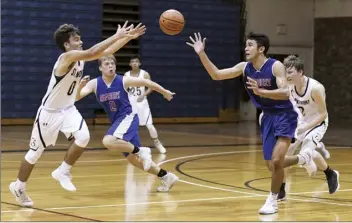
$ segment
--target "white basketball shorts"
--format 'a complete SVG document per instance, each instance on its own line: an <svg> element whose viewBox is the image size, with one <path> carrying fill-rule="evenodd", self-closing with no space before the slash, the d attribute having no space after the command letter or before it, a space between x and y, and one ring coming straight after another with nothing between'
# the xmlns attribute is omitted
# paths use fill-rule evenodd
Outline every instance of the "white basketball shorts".
<svg viewBox="0 0 352 223"><path fill-rule="evenodd" d="M60 130L68 139L72 136L71 133L75 132L82 129L86 129L88 131L87 125L83 118L75 106L71 106L67 108L62 110L46 109L48 108L40 107L38 110L35 122L33 126L29 147L35 150L39 147L39 142L45 148L50 145L55 145Z"/></svg>

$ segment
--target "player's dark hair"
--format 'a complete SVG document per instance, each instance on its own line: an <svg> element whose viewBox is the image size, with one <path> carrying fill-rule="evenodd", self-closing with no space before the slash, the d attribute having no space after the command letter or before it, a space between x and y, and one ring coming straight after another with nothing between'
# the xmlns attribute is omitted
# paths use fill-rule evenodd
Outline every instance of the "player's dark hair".
<svg viewBox="0 0 352 223"><path fill-rule="evenodd" d="M140 56L139 55L135 55L130 57L130 61L134 60L135 59L139 59L137 60L141 61L140 58Z"/></svg>
<svg viewBox="0 0 352 223"><path fill-rule="evenodd" d="M80 31L78 28L71 24L62 24L55 32L54 34L54 38L58 47L62 50L65 51L64 43L69 41L69 37L77 35L80 36Z"/></svg>
<svg viewBox="0 0 352 223"><path fill-rule="evenodd" d="M258 46L258 48L263 47L265 48L263 53L266 55L270 47L270 42L268 36L264 34L262 34L250 32L247 36L247 39L256 41Z"/></svg>

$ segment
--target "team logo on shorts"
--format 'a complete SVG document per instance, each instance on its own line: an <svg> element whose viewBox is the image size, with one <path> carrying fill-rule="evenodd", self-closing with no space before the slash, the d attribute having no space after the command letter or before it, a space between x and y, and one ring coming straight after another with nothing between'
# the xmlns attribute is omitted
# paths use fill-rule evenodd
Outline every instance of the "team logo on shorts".
<svg viewBox="0 0 352 223"><path fill-rule="evenodd" d="M38 147L37 142L35 138L33 137L31 137L30 144L30 146L31 148L36 150L37 148L38 150L39 145Z"/></svg>
<svg viewBox="0 0 352 223"><path fill-rule="evenodd" d="M322 137L323 136L319 133L315 133L317 134L314 136L315 141L317 141L317 142L321 141Z"/></svg>

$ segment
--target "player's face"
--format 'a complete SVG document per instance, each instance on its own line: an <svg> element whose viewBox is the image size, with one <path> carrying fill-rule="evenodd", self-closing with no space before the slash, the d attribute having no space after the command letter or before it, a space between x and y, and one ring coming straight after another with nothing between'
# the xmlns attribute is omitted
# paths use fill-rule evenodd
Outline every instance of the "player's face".
<svg viewBox="0 0 352 223"><path fill-rule="evenodd" d="M254 40L248 39L246 42L245 53L246 59L247 61L251 61L255 59L262 53L263 53L263 47L258 48L258 45L256 41Z"/></svg>
<svg viewBox="0 0 352 223"><path fill-rule="evenodd" d="M129 64L133 71L134 70L139 69L139 68L141 64L139 60L140 59L132 59Z"/></svg>
<svg viewBox="0 0 352 223"><path fill-rule="evenodd" d="M99 68L99 69L102 73L103 76L107 76L110 77L115 75L116 71L116 66L115 62L111 59L107 59L103 61L102 62L102 63L100 67Z"/></svg>
<svg viewBox="0 0 352 223"><path fill-rule="evenodd" d="M302 71L297 71L295 67L288 67L290 68L286 68L286 72L287 80L289 83L290 84L295 84L299 83L300 79L302 76Z"/></svg>
<svg viewBox="0 0 352 223"><path fill-rule="evenodd" d="M79 35L75 34L73 35L71 35L68 42L65 42L66 49L69 50L82 50L83 48L82 49L83 42L81 41L81 37Z"/></svg>

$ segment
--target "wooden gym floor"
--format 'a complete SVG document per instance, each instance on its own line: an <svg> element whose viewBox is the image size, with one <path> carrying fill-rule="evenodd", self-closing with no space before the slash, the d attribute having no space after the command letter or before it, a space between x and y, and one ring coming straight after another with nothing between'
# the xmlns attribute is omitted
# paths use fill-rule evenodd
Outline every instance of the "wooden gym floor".
<svg viewBox="0 0 352 223"><path fill-rule="evenodd" d="M250 122L234 124L194 124L156 125L160 138L168 150L167 155L160 155L153 149L153 160L164 168L172 171L179 176L180 180L169 193L157 193L156 188L160 181L154 176L145 173L128 164L121 155L102 149L101 140L108 127L104 125L90 126L91 141L87 150L72 170L74 184L78 188L77 192L67 192L55 181L51 178L51 172L61 163L68 143L61 135L56 146L48 148L36 166L27 186L27 191L35 205L33 209L18 207L8 188L9 183L15 180L20 162L26 151L32 126L3 126L1 135L2 139L1 170L1 221L8 221L271 221L352 221L352 182L350 178L352 174L352 148L351 129L329 129L324 141L331 153L330 166L339 170L341 187L339 192L333 195L328 194L323 172L310 179L303 168L293 167L287 184L288 200L279 204L279 214L264 216L258 215L257 211L265 201L270 185L270 174L262 157L259 134L254 123ZM153 146L146 129L141 128L141 137L143 145Z"/></svg>

